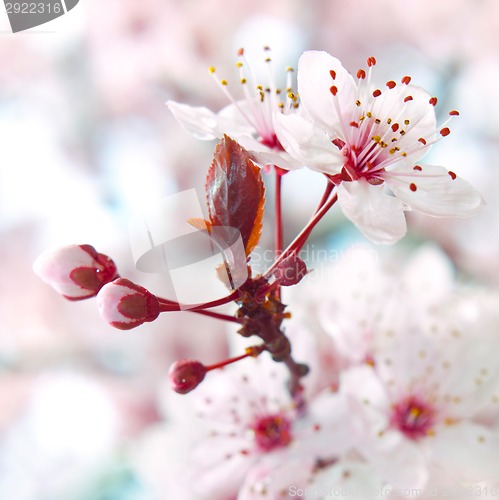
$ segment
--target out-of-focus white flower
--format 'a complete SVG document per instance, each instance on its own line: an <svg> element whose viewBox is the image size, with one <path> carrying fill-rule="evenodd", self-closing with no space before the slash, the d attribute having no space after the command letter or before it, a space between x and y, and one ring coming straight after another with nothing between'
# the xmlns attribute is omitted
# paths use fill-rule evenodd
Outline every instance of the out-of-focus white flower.
<svg viewBox="0 0 499 500"><path fill-rule="evenodd" d="M146 322L154 321L160 315L160 305L158 299L146 289L124 278L119 278L114 281L104 286L97 296L97 303L100 313L104 320L116 328L124 330L132 329Z"/></svg>
<svg viewBox="0 0 499 500"><path fill-rule="evenodd" d="M262 166L269 165L276 165L284 169L295 168L302 166L288 155L284 150L275 133L275 117L282 114L286 115L294 112L299 106L298 97L292 88L292 68L287 68L288 76L285 89L281 89L276 86L271 64L271 58L267 55L265 60L268 66L268 81L264 86L256 81L250 62L245 58L243 49L239 49L238 55L240 59L237 64L240 73L238 78L244 93L244 99L235 99L228 89L229 85L227 80L223 79L219 80L215 77L215 68L211 67L210 72L214 77L217 83L231 103L216 114L205 107L194 107L172 101L168 101L167 105L181 125L196 137L203 140L210 140L223 137L224 133L238 141L242 146L251 152L255 161Z"/></svg>
<svg viewBox="0 0 499 500"><path fill-rule="evenodd" d="M198 442L188 460L185 478L192 490L202 498L232 499L241 491L242 498L253 498L248 494L264 490L275 476L266 474L274 469L279 470L282 464L290 462L299 464L306 469L310 465L333 459L351 448L360 438L363 427L348 399L340 395L327 391L320 394L311 401L306 410L295 405L286 388L287 371L285 367L263 358L250 358L237 365L209 375L205 381L190 396L198 410L199 421L195 428L199 433ZM293 484L293 474L286 474L277 482ZM189 427L192 433L192 421Z"/></svg>
<svg viewBox="0 0 499 500"><path fill-rule="evenodd" d="M337 287L358 309L346 308L343 300L338 302L338 294L321 313L324 324L347 357L349 348L358 352L348 358L352 364L364 362L364 366L351 367L341 374L340 389L361 402L369 431L358 451L372 465L379 476L394 487L423 488L436 469L470 482L498 478L499 440L495 428L497 420L493 416L499 403L499 368L496 361L496 353L499 348L499 330L497 326L497 313L481 305L483 298L481 293L452 288L450 269L441 254L425 249L422 254L416 256L414 264L398 277L372 269L369 262L357 269L350 265L350 276L356 284L347 287L344 280L337 281Z"/></svg>
<svg viewBox="0 0 499 500"><path fill-rule="evenodd" d="M431 145L450 133L446 123L437 129L434 107L438 100L419 87L410 85L410 77L404 76L400 85L391 80L386 82L386 90L370 89L371 69L377 62L373 57L368 58L368 71L360 69L357 74L358 82L346 71L338 60L325 52L309 51L301 56L298 68L298 90L305 114L276 115L275 132L284 149L301 164L327 174L337 185L338 201L344 213L368 238L377 243L394 243L406 233L405 210L416 210L435 217L466 217L476 214L484 203L481 195L468 183L442 167L418 163ZM394 196L385 193L385 183ZM449 115L457 115L458 111L451 111Z"/></svg>
<svg viewBox="0 0 499 500"><path fill-rule="evenodd" d="M114 263L108 256L98 253L91 245L69 245L45 253L38 257L33 266L35 272L39 277L67 299L74 300L80 300L95 296L104 285L117 277L117 271Z"/></svg>

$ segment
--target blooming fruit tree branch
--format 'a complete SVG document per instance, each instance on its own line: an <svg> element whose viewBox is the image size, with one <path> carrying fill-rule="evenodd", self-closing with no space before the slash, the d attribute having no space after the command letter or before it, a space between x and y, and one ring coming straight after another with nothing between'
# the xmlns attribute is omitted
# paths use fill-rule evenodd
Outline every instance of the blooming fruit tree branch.
<svg viewBox="0 0 499 500"><path fill-rule="evenodd" d="M301 56L298 67L297 92L292 89L292 69L288 67L286 89L279 89L272 80L273 72L269 70L269 81L265 86L256 83L250 66L241 49L237 65L244 98L237 99L228 91L228 81L215 79L230 101L229 106L217 114L203 107L192 107L171 101L167 105L182 125L200 139L220 138L205 180L209 220L192 218L189 223L223 245L229 243L231 230L237 230L243 243L248 277L241 286L234 287L233 267L226 265L229 292L223 298L187 308L191 312L240 325L238 335L260 338L259 344L247 349L246 353L210 366L191 360L180 360L170 369L170 380L174 389L181 393L189 392L204 380L207 372L267 352L273 360L286 366L290 374L288 388L297 406L302 405L302 379L309 371L309 367L295 359L290 341L283 328L283 323L290 315L281 299L281 286L296 286L307 273L306 264L298 255L314 228L336 203L364 235L376 243L394 243L406 233L405 211L416 210L437 217L452 216L463 217L475 214L484 203L480 194L451 170L420 163L430 146L451 133L447 122L437 127L434 109L438 99L411 83L410 77L404 76L400 83L388 80L384 89L371 87L375 57L367 58L367 69L359 69L355 77L349 74L337 59L324 52L308 51ZM187 309L177 301L161 297L117 274L113 261L88 245L72 245L41 255L34 265L35 271L67 299L77 300L96 296L101 317L117 328L127 330L157 319L161 313ZM287 171L305 166L326 178L325 192L309 222L288 246L284 248L281 203L282 180ZM275 173L275 260L262 275L252 275L251 258L262 232L265 197L262 168ZM234 317L210 309L233 302L238 306ZM460 113L451 110L451 118Z"/></svg>

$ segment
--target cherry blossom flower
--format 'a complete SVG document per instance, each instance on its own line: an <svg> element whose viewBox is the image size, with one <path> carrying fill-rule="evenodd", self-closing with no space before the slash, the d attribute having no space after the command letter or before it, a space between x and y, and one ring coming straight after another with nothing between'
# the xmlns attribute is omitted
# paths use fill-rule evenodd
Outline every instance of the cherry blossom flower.
<svg viewBox="0 0 499 500"><path fill-rule="evenodd" d="M364 406L361 412L365 417L369 431L358 450L362 457L373 466L376 473L394 487L423 488L431 475L440 470L449 475L458 475L462 481L498 480L499 440L495 426L499 396L499 371L495 354L499 346L497 315L488 304L482 307L483 295L477 291L463 291L459 288L452 288L448 264L426 249L423 255L416 256L414 264L399 277L377 271L369 273L369 263L356 274L351 275L357 283L357 291L367 284L366 294L352 294L341 279L337 286L351 300L355 296L356 311L340 307L331 309L333 302L329 301L321 314L324 327L330 330L336 342L347 351L349 347L360 352L350 356L351 366L340 374L340 388ZM346 341L340 337L355 337Z"/></svg>
<svg viewBox="0 0 499 500"><path fill-rule="evenodd" d="M33 266L35 273L44 281L51 286L59 293L69 300L80 300L95 296L104 285L118 277L115 264L108 256L98 253L91 245L69 245L44 253L38 257Z"/></svg>
<svg viewBox="0 0 499 500"><path fill-rule="evenodd" d="M267 358L252 358L217 373L213 373L189 396L198 411L198 422L194 427L198 433L198 442L188 459L184 480L202 498L233 499L240 493L241 498L256 498L270 488L282 488L284 482L291 486L298 478L291 473L299 468L310 471L321 459L331 460L348 450L361 438L362 423L347 399L330 391L325 391L312 400L306 411L296 406L285 387L287 370L282 365L273 363ZM274 470L278 472L283 463L294 463L294 467L286 471L280 470L279 474L270 474ZM192 433L193 425L192 420L188 425Z"/></svg>
<svg viewBox="0 0 499 500"><path fill-rule="evenodd" d="M157 298L146 289L124 278L119 278L103 287L97 296L97 303L101 317L116 328L124 330L132 329L146 322L154 321L160 315L160 304Z"/></svg>
<svg viewBox="0 0 499 500"><path fill-rule="evenodd" d="M307 51L300 58L298 69L298 90L304 114L277 115L275 131L285 150L298 162L328 175L337 186L338 201L345 215L371 240L377 243L394 243L406 233L405 210L416 210L435 217L466 217L476 214L483 204L483 199L471 185L443 167L424 164L420 162L432 144L451 132L446 123L437 128L434 107L438 100L421 88L410 84L411 78L406 75L399 84L391 80L386 82L386 89L371 89L371 71L376 62L373 56L367 59L368 71L360 69L357 74L357 81L346 71L338 60L325 52ZM460 113L451 110L451 117ZM387 185L392 194L384 191Z"/></svg>
<svg viewBox="0 0 499 500"><path fill-rule="evenodd" d="M256 163L262 166L274 164L284 169L296 168L301 166L285 152L275 133L275 119L276 115L293 113L299 106L298 98L292 87L292 67L287 68L286 89L281 89L277 87L271 65L271 57L266 57L265 61L268 67L268 81L265 86L257 83L251 63L244 57L244 49L239 49L238 54L240 59L236 65L239 70L239 82L243 90L244 99L236 99L229 91L228 81L224 79L217 79L215 68L210 67L210 73L231 103L216 114L205 107L194 107L172 101L167 102L168 107L182 126L196 137L203 140L221 139L225 133L238 141L243 147L251 152ZM266 53L271 49L265 47Z"/></svg>

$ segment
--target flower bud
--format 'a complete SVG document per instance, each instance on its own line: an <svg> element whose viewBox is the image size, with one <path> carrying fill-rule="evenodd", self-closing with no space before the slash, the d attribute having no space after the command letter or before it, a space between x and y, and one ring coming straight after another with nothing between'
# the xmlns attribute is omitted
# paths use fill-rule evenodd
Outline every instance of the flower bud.
<svg viewBox="0 0 499 500"><path fill-rule="evenodd" d="M294 253L280 262L275 269L273 273L279 285L284 286L291 286L300 282L307 273L307 268L305 262Z"/></svg>
<svg viewBox="0 0 499 500"><path fill-rule="evenodd" d="M119 278L114 281L104 286L97 296L97 303L101 316L109 323L113 326L119 329L126 330L136 327L146 322L154 321L159 316L160 310L160 304L157 298L146 289L124 278Z"/></svg>
<svg viewBox="0 0 499 500"><path fill-rule="evenodd" d="M203 380L208 370L203 364L195 360L179 360L170 367L169 374L169 378L172 389L179 394L185 394L196 388Z"/></svg>
<svg viewBox="0 0 499 500"><path fill-rule="evenodd" d="M91 245L68 245L55 250L44 253L37 258L33 266L34 272L45 282L50 285L59 293L69 300L79 300L94 297L105 284L116 279L118 275L115 264L108 256L98 253Z"/></svg>

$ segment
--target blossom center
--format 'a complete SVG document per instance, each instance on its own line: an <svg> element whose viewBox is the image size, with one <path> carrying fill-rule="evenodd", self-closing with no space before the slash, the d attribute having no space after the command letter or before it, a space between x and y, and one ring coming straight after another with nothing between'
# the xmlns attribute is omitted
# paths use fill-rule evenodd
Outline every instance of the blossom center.
<svg viewBox="0 0 499 500"><path fill-rule="evenodd" d="M243 99L235 99L229 89L229 82L224 79L219 80L215 77L215 81L246 123L253 129L252 135L259 142L270 149L280 152L285 151L275 134L274 117L275 113L287 114L299 107L299 98L292 88L292 74L294 70L290 67L286 68L287 76L285 89L278 88L275 82L273 71L271 65L272 60L268 55L270 48L264 46L265 59L268 75L267 85L261 85L255 79L255 71L251 64L246 58L243 49L239 49L237 53L239 59L236 65L239 71L239 82L243 91ZM211 67L210 74L215 75L215 68Z"/></svg>
<svg viewBox="0 0 499 500"><path fill-rule="evenodd" d="M259 418L252 427L254 435L255 442L259 450L267 452L277 448L286 447L292 441L291 428L291 423L287 418L278 414Z"/></svg>
<svg viewBox="0 0 499 500"><path fill-rule="evenodd" d="M415 396L411 396L392 406L391 425L401 431L407 437L413 440L417 440L431 434L435 421L435 411L433 407Z"/></svg>

